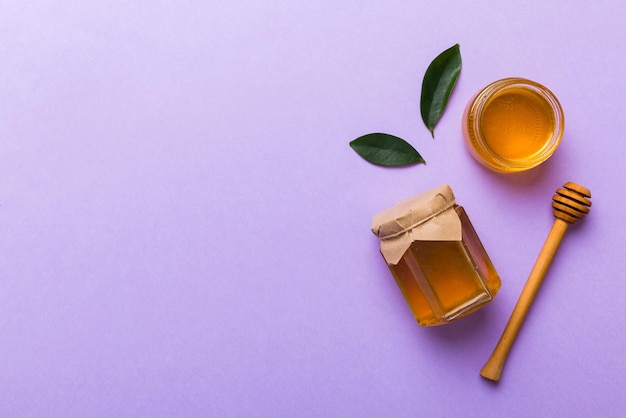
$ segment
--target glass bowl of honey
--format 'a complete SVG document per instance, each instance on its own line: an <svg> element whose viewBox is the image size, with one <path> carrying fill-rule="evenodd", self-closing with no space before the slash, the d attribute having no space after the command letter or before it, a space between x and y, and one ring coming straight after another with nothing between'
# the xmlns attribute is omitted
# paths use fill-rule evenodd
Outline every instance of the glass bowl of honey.
<svg viewBox="0 0 626 418"><path fill-rule="evenodd" d="M527 170L537 166L549 158L560 144L564 130L564 117L562 108L556 96L548 89L542 85L533 81L521 78L507 78L493 82L477 93L468 103L463 116L463 134L466 145L474 158L489 169L499 172L517 172Z"/></svg>

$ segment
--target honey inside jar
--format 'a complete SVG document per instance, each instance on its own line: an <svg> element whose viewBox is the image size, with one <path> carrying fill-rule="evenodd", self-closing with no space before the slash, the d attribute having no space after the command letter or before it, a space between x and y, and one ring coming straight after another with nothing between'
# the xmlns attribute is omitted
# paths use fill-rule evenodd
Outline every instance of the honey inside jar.
<svg viewBox="0 0 626 418"><path fill-rule="evenodd" d="M533 92L522 88L514 88L502 92L489 99L484 107L480 125L486 144L494 153L508 159L517 160L525 160L540 152L550 138L555 128L555 119L552 114L549 104L542 98Z"/></svg>
<svg viewBox="0 0 626 418"><path fill-rule="evenodd" d="M470 102L465 110L463 131L465 140L472 155L482 164L493 170L504 172L522 171L536 166L550 157L559 144L563 133L564 119L560 105L555 96L546 88L529 80L519 79L504 79L491 84L476 95Z"/></svg>
<svg viewBox="0 0 626 418"><path fill-rule="evenodd" d="M471 313L492 300L500 286L500 280L463 208L456 205L455 210L462 221L463 241L414 241L397 264L389 267L417 321L421 326L439 325L449 322Z"/></svg>

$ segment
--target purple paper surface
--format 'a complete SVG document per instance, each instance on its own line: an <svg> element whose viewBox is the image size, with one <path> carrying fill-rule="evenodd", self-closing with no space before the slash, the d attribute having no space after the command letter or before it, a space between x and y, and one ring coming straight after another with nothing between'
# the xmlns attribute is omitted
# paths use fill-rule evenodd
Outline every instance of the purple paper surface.
<svg viewBox="0 0 626 418"><path fill-rule="evenodd" d="M624 199L626 6L620 1L422 2L154 1L7 1L0 2L0 417L173 416L260 417L435 416L531 417L552 416L620 417L626 409L626 309ZM450 184L469 215L503 282L493 303L471 316L440 328L419 328L378 251L378 240L369 230L372 215L402 199L443 183ZM461 114L471 96L491 81L512 76L528 78L548 86L560 100L566 117L565 137L555 155L541 167L522 174L500 175L485 170L466 152L461 133ZM477 374L497 342L553 221L550 202L555 190L567 181L579 182L593 191L591 215L569 229L508 359L501 382L494 386ZM460 43L464 68L432 140L419 115L421 79L432 58L455 43ZM403 137L420 151L428 165L394 169L372 166L353 152L348 141L376 130Z"/></svg>

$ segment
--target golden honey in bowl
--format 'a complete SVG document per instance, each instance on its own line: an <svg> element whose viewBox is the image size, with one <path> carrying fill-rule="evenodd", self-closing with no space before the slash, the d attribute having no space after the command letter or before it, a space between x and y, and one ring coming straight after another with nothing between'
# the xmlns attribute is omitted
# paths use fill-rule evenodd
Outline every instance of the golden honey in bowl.
<svg viewBox="0 0 626 418"><path fill-rule="evenodd" d="M541 164L552 155L560 143L564 129L564 118L561 106L554 94L544 86L529 80L518 78L507 78L490 84L474 96L467 105L463 118L463 134L467 147L476 160L488 168L500 172L513 172L527 170Z"/></svg>

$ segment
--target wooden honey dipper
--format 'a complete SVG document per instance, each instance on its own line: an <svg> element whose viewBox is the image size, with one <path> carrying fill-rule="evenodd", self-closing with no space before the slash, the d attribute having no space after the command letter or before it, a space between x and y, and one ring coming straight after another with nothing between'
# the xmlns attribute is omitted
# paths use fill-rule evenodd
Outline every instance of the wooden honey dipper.
<svg viewBox="0 0 626 418"><path fill-rule="evenodd" d="M481 370L480 375L489 380L496 382L500 380L501 373L508 354L545 275L554 257L568 226L583 218L589 211L591 195L589 189L568 181L563 187L558 189L553 197L552 208L556 219L525 285L502 335L489 359Z"/></svg>

